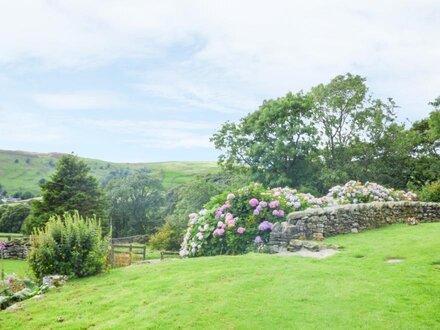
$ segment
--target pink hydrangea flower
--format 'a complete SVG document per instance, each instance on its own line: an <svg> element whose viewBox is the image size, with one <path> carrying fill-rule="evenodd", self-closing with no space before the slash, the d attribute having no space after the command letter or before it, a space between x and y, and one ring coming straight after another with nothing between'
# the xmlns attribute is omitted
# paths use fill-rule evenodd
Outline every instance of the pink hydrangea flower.
<svg viewBox="0 0 440 330"><path fill-rule="evenodd" d="M241 227L240 226L237 230L237 231L239 234L243 234L245 232L245 228Z"/></svg>
<svg viewBox="0 0 440 330"><path fill-rule="evenodd" d="M267 205L267 202L263 201L262 200L259 204L260 207L263 208L267 207L268 203Z"/></svg>
<svg viewBox="0 0 440 330"><path fill-rule="evenodd" d="M228 228L229 227L234 227L235 225L235 220L233 219L231 219L227 221Z"/></svg>
<svg viewBox="0 0 440 330"><path fill-rule="evenodd" d="M263 243L263 241L261 237L260 236L256 236L255 240L253 241L258 244Z"/></svg>
<svg viewBox="0 0 440 330"><path fill-rule="evenodd" d="M236 196L233 194L231 193L227 195L227 200L235 199Z"/></svg>
<svg viewBox="0 0 440 330"><path fill-rule="evenodd" d="M218 227L220 228L224 226L224 223L221 221L220 220L217 224L217 228Z"/></svg>
<svg viewBox="0 0 440 330"><path fill-rule="evenodd" d="M220 236L224 234L225 232L226 231L222 228L221 228L217 229L218 236L219 234Z"/></svg>
<svg viewBox="0 0 440 330"><path fill-rule="evenodd" d="M279 201L275 200L274 200L270 202L269 205L270 208L277 208L279 205Z"/></svg>
<svg viewBox="0 0 440 330"><path fill-rule="evenodd" d="M279 216L279 212L278 214L279 211L277 210L273 210L272 214L275 216Z"/></svg>
<svg viewBox="0 0 440 330"><path fill-rule="evenodd" d="M225 217L225 220L228 221L233 219L233 215L231 213L227 213Z"/></svg>
<svg viewBox="0 0 440 330"><path fill-rule="evenodd" d="M259 215L260 211L257 209L256 208L253 212L254 215L257 216Z"/></svg>
<svg viewBox="0 0 440 330"><path fill-rule="evenodd" d="M252 207L256 207L259 203L258 199L254 198L252 198L249 202L249 203Z"/></svg>

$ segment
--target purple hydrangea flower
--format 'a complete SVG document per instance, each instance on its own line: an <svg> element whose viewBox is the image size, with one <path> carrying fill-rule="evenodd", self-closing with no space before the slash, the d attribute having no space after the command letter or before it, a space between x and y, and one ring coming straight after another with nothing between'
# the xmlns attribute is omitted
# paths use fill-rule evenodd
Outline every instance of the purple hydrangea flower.
<svg viewBox="0 0 440 330"><path fill-rule="evenodd" d="M257 216L259 215L260 211L257 209L256 208L253 212L254 215Z"/></svg>
<svg viewBox="0 0 440 330"><path fill-rule="evenodd" d="M258 244L263 243L263 241L261 237L260 236L256 236L255 240L253 241Z"/></svg>
<svg viewBox="0 0 440 330"><path fill-rule="evenodd" d="M262 231L271 230L273 225L271 222L267 221L264 221L260 223L258 227L260 231Z"/></svg>
<svg viewBox="0 0 440 330"><path fill-rule="evenodd" d="M263 208L267 207L268 203L267 205L267 202L263 201L262 200L259 204L260 207Z"/></svg>
<svg viewBox="0 0 440 330"><path fill-rule="evenodd" d="M6 247L4 242L0 241L0 251L4 250Z"/></svg>
<svg viewBox="0 0 440 330"><path fill-rule="evenodd" d="M279 216L279 211L277 210L273 210L272 214L275 216Z"/></svg>
<svg viewBox="0 0 440 330"><path fill-rule="evenodd" d="M256 207L259 203L258 199L254 198L252 198L249 202L249 203L252 207Z"/></svg>

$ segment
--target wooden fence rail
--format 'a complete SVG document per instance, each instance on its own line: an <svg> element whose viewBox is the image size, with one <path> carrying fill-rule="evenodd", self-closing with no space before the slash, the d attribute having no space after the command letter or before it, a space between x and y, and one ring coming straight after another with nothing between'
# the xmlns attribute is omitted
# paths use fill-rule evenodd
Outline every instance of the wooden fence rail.
<svg viewBox="0 0 440 330"><path fill-rule="evenodd" d="M146 260L146 245L141 245L143 246L130 244L129 245L125 244L110 244L110 261L114 266L115 262L115 254L128 254L129 258L129 264L131 264L133 260L133 256L136 255L140 255L142 256L142 260Z"/></svg>
<svg viewBox="0 0 440 330"><path fill-rule="evenodd" d="M7 238L7 241L10 241L16 239L21 239L26 240L30 239L30 236L28 235L0 235L0 241L4 240L3 239L3 238Z"/></svg>

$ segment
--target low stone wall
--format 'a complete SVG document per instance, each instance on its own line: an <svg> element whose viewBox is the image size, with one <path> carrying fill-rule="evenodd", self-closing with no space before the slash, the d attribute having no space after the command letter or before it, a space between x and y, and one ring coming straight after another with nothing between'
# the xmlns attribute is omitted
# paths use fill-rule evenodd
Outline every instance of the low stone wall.
<svg viewBox="0 0 440 330"><path fill-rule="evenodd" d="M6 248L2 251L0 253L2 253L4 259L26 259L27 253L31 245L29 241L21 240L13 240L9 241L3 242Z"/></svg>
<svg viewBox="0 0 440 330"><path fill-rule="evenodd" d="M291 239L322 239L326 237L380 227L388 224L401 223L407 223L409 218L416 218L411 222L431 222L440 221L440 203L411 202L406 201L404 202L376 202L364 204L352 204L333 207L308 209L304 211L294 212L287 216L287 221L274 224L270 237L269 244L276 249L286 247Z"/></svg>

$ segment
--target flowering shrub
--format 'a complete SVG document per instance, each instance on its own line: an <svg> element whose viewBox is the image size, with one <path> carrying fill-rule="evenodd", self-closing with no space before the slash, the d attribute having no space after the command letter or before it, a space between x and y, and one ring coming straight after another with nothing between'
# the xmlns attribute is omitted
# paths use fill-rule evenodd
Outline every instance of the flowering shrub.
<svg viewBox="0 0 440 330"><path fill-rule="evenodd" d="M362 203L366 203L375 201L382 202L390 201L417 200L417 195L411 192L406 192L387 188L375 183L366 182L364 185L357 181L349 181L343 186L336 186L330 189L326 199L330 200L332 199L337 204Z"/></svg>
<svg viewBox="0 0 440 330"><path fill-rule="evenodd" d="M310 207L309 203L295 190L287 188L280 188L269 190L265 189L259 184L253 184L239 190L234 194L223 194L215 197L198 213L193 213L189 215L190 220L188 226L180 252L180 256L196 256L226 254L240 254L252 249L260 249L263 244L267 242L274 222L281 221L288 213Z"/></svg>
<svg viewBox="0 0 440 330"><path fill-rule="evenodd" d="M418 197L414 193L393 190L385 188L377 184L368 182L363 185L359 182L351 181L343 186L333 187L326 196L317 198L310 194L298 193L295 189L285 188L264 189L261 184L254 184L240 189L234 193L223 194L213 197L199 213L193 213L189 215L188 227L181 246L180 256L197 256L227 254L241 254L253 249L260 250L268 240L274 222L283 221L286 215L294 211L298 211L313 207L323 207L351 203L365 203L375 201L387 201L414 200Z"/></svg>

